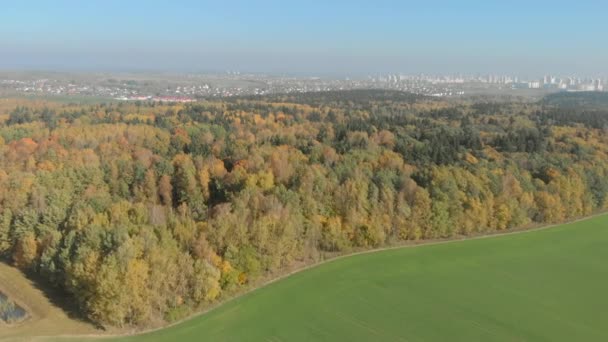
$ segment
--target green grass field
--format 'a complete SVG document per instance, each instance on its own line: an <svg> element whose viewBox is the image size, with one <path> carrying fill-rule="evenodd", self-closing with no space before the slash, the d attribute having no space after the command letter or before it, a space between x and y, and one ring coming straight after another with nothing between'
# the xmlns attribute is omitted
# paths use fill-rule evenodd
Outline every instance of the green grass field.
<svg viewBox="0 0 608 342"><path fill-rule="evenodd" d="M604 216L548 229L510 235L391 250L339 259L297 274L223 305L209 313L175 326L144 335L122 338L118 341L608 341L608 216Z"/></svg>

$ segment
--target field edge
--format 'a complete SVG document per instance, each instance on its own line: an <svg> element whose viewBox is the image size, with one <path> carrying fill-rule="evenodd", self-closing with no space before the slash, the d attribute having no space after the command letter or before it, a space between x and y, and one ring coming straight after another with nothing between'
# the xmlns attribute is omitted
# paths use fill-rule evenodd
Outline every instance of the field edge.
<svg viewBox="0 0 608 342"><path fill-rule="evenodd" d="M411 248L444 244L448 244L482 239L497 238L512 235L536 232L592 219L608 215L608 210L606 210L586 216L576 218L559 223L543 224L535 224L503 231L486 232L473 235L459 236L450 238L413 241L407 241L399 244L372 249L351 251L353 252L331 256L318 262L299 267L273 278L269 279L263 280L242 291L228 297L202 310L174 322L158 327L121 333L110 332L106 333L101 332L92 334L65 334L57 335L37 336L32 340L41 341L47 341L57 339L73 340L74 339L93 339L100 340L129 337L141 336L177 326L184 323L208 314L221 307L231 302L246 296L256 291L275 283L305 271L310 270L335 261L356 256L406 248Z"/></svg>

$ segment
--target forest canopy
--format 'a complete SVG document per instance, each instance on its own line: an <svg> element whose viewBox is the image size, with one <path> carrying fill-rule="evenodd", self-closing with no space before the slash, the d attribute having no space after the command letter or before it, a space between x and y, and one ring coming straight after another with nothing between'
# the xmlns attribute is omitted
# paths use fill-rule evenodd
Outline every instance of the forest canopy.
<svg viewBox="0 0 608 342"><path fill-rule="evenodd" d="M441 239L503 230L535 224L559 222L608 208L608 106L593 98L552 98L537 102L432 99L406 93L374 90L282 95L202 101L190 104L129 103L67 104L40 101L16 102L0 116L0 255L23 270L34 273L73 297L83 315L104 326L142 326L179 317L244 289L259 280L272 278L290 269L342 253L425 239Z"/></svg>

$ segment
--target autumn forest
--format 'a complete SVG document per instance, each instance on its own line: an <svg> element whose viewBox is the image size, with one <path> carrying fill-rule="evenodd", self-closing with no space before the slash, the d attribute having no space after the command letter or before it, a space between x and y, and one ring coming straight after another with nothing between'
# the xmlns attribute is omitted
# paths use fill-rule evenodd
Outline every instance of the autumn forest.
<svg viewBox="0 0 608 342"><path fill-rule="evenodd" d="M447 100L384 90L364 90L206 100L188 104L164 104L149 102L115 102L84 104L22 99L0 99L0 258L44 280L73 299L80 314L103 327L149 327L182 318L282 274L345 253L415 242L484 234L584 217L608 208L608 98L602 94L554 94L541 100L476 98Z"/></svg>

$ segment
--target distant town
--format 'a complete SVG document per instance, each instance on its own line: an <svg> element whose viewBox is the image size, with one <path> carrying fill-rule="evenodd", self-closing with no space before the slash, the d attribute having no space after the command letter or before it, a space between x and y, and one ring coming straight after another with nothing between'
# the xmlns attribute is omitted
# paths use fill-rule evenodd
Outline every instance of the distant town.
<svg viewBox="0 0 608 342"><path fill-rule="evenodd" d="M527 90L540 92L577 91L606 91L608 79L599 77L556 76L548 75L538 78L527 78L511 75L428 75L382 74L352 78L297 77L231 72L216 74L187 74L179 75L157 74L111 74L101 73L81 74L0 72L0 96L71 96L94 97L126 101L191 102L206 98L210 98L285 93L295 93L361 89L387 89L404 91L428 96L447 97L455 97L489 92L495 94L507 93L517 95Z"/></svg>

